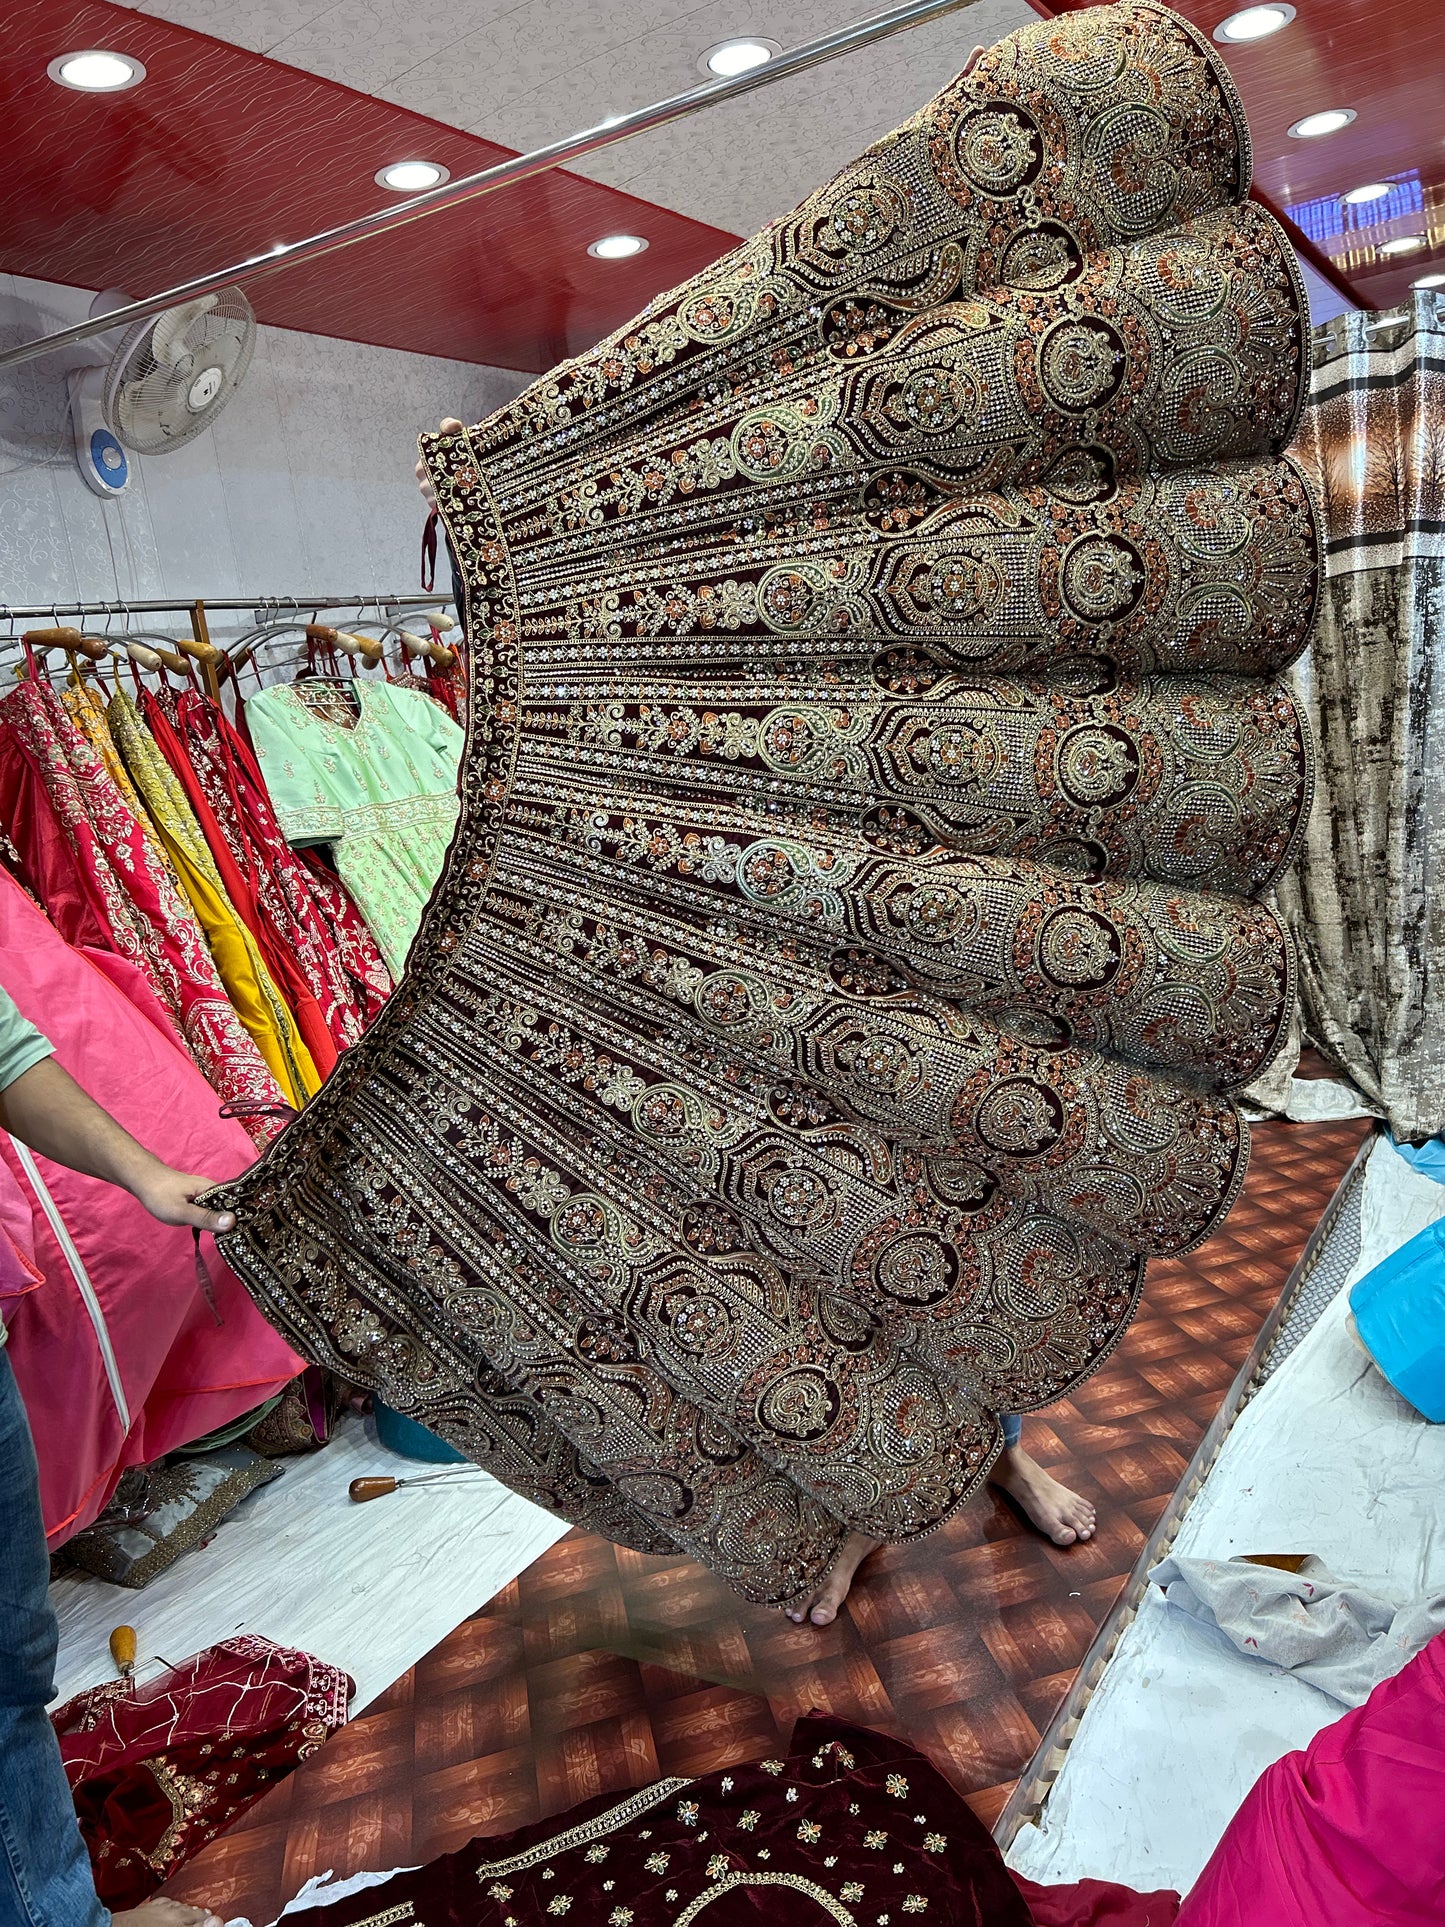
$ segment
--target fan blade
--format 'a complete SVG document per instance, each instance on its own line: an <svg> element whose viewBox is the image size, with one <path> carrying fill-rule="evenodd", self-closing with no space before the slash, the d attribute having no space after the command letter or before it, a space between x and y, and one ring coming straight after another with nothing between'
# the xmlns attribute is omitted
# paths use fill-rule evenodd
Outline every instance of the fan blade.
<svg viewBox="0 0 1445 1927"><path fill-rule="evenodd" d="M150 349L155 361L166 366L175 366L186 353L184 337L192 322L218 305L219 296L213 293L166 311L157 318L151 336Z"/></svg>

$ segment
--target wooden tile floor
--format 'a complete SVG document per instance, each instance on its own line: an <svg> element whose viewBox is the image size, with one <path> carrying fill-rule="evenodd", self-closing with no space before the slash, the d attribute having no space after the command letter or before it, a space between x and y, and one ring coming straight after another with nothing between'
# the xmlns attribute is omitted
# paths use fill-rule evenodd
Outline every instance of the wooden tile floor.
<svg viewBox="0 0 1445 1927"><path fill-rule="evenodd" d="M990 1492L930 1539L883 1551L862 1572L846 1613L829 1629L795 1627L777 1613L747 1607L700 1569L571 1533L177 1876L164 1891L262 1926L313 1873L416 1864L477 1834L504 1833L598 1793L634 1788L664 1774L698 1774L778 1748L799 1712L813 1706L907 1738L932 1756L991 1824L1068 1685L1368 1126L1355 1122L1257 1126L1247 1188L1220 1233L1194 1254L1151 1266L1142 1311L1115 1356L1072 1398L1025 1422L1025 1444L1057 1475L1071 1478L1098 1503L1101 1527L1092 1543L1059 1551L1028 1530L1006 1501Z"/></svg>

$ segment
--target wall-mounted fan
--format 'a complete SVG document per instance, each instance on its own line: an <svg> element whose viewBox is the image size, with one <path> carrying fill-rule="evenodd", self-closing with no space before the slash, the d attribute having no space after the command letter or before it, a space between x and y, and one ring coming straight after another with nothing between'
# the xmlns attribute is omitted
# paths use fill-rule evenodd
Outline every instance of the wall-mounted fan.
<svg viewBox="0 0 1445 1927"><path fill-rule="evenodd" d="M118 494L128 485L130 470L126 449L145 455L161 454L193 438L213 422L245 375L254 349L257 325L250 304L239 290L230 288L190 301L95 340L107 351L104 361L73 370L68 377L77 462L88 485L103 497ZM97 296L90 306L94 317L125 304L127 297L114 289Z"/></svg>

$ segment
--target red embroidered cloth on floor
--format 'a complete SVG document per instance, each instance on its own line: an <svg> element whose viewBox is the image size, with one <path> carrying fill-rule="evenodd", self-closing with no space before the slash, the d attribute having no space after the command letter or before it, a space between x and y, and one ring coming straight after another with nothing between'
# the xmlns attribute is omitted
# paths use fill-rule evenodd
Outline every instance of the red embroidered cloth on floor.
<svg viewBox="0 0 1445 1927"><path fill-rule="evenodd" d="M148 694L142 708L155 740L186 791L234 903L275 964L318 1067L357 1040L391 992L391 979L374 939L340 881L319 865L304 864L283 837L254 753L214 702L195 690ZM311 1036L323 1025L331 1046L319 1058ZM308 1005L315 1022L302 1022L302 1007Z"/></svg>
<svg viewBox="0 0 1445 1927"><path fill-rule="evenodd" d="M666 1779L621 1799L612 1794L505 1837L473 1840L457 1852L341 1899L286 1915L288 1927L542 1927L565 1917L567 1927L687 1927L705 1912L707 1927L804 1927L804 1923L938 1927L1035 1927L1029 1908L987 1830L928 1760L900 1741L815 1714L798 1721L788 1757L738 1766L696 1780ZM1054 1927L1160 1927L1173 1911L1145 1911L1128 1891L1089 1881L1077 1889L1030 1889L1054 1909L1037 1919Z"/></svg>
<svg viewBox="0 0 1445 1927"><path fill-rule="evenodd" d="M215 1645L140 1686L118 1681L92 1688L69 1701L52 1715L101 1901L114 1910L135 1906L344 1724L353 1683L345 1673L300 1651L249 1634Z"/></svg>

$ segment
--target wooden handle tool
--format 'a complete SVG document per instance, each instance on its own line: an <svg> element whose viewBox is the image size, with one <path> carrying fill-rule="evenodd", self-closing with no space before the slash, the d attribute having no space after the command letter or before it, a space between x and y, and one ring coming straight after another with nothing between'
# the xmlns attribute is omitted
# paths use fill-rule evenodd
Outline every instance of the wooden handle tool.
<svg viewBox="0 0 1445 1927"><path fill-rule="evenodd" d="M476 1473L481 1467L469 1465L450 1468L446 1471L410 1478L400 1478L385 1475L360 1477L351 1481L348 1489L350 1499L356 1503L364 1503L393 1493L402 1487L428 1484L439 1480Z"/></svg>
<svg viewBox="0 0 1445 1927"><path fill-rule="evenodd" d="M137 1648L137 1636L134 1628L128 1625L120 1625L113 1630L109 1639L109 1650L118 1673L122 1678L129 1679L134 1676Z"/></svg>

